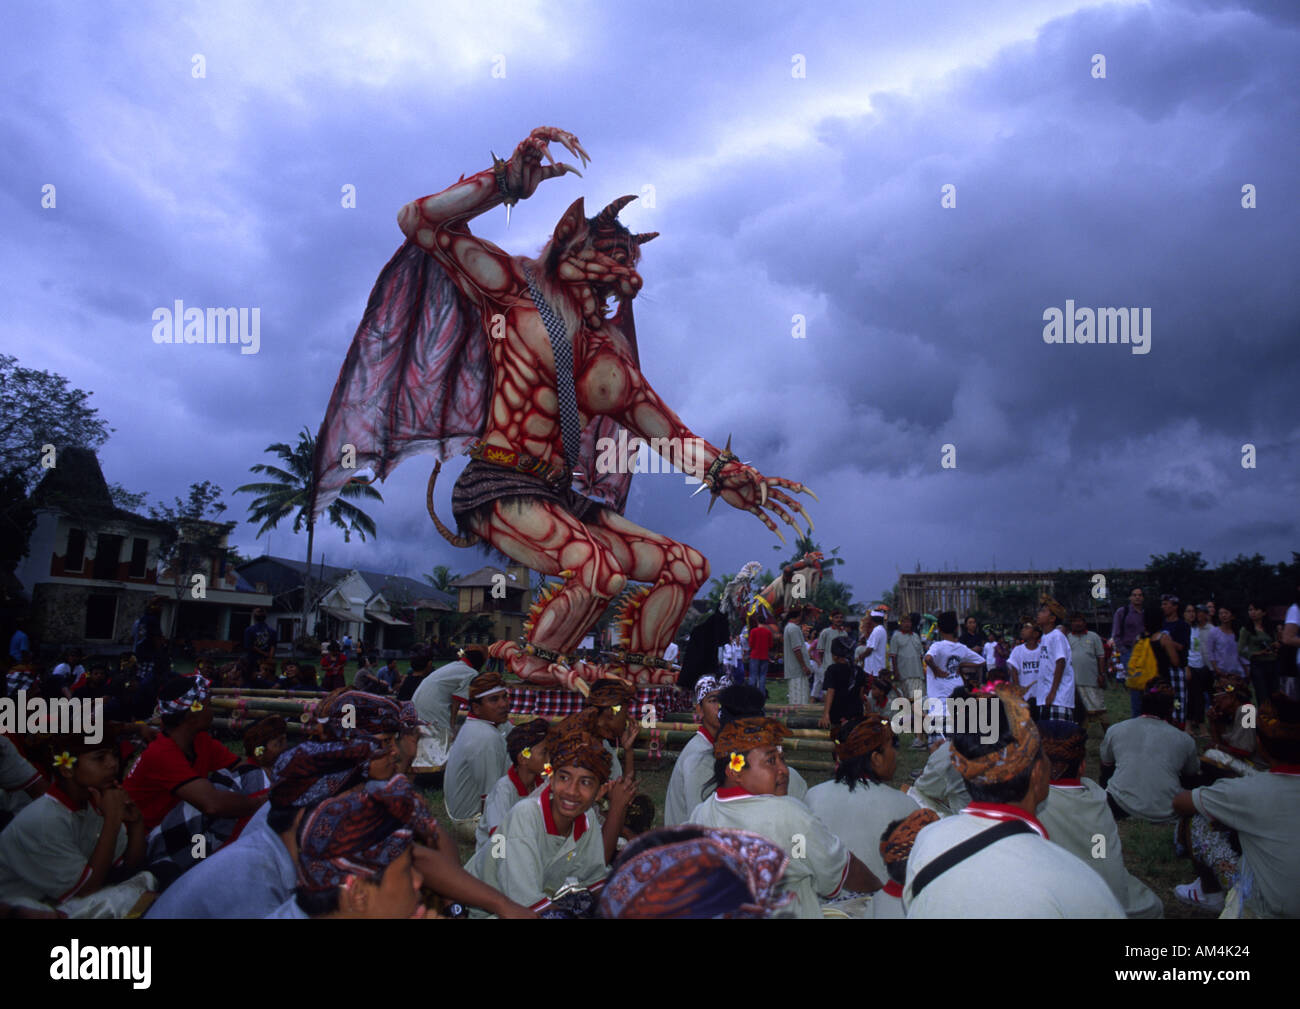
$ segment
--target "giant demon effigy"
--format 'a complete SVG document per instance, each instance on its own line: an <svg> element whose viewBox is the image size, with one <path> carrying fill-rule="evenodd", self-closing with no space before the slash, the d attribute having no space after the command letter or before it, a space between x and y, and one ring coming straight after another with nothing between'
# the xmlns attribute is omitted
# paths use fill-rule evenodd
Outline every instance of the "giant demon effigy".
<svg viewBox="0 0 1300 1009"><path fill-rule="evenodd" d="M581 197L568 208L537 258L511 255L468 230L472 217L531 196L542 181L580 171L551 157L548 143L559 143L586 166L589 158L575 136L558 128L536 128L507 159L402 208L397 222L408 239L381 272L342 368L316 443L314 512L322 511L361 469L382 480L401 460L425 452L439 456L427 489L429 510L440 533L458 547L481 542L531 569L560 578L542 591L530 611L522 641L497 641L490 651L525 681L569 687L610 674L635 683L671 683L678 671L660 658L710 571L700 551L629 521L623 514L631 478L630 467L600 465L601 450L624 429L654 447L672 445L678 458L667 460L703 481L700 489L756 516L780 537L773 515L800 531L789 512L811 519L790 493L813 491L791 480L765 476L730 452L695 436L650 384L639 365L632 305L643 281L636 271L641 246L658 233L632 234L617 217L633 196L620 197L589 219ZM619 598L617 648L604 662L574 661L569 656L612 600ZM450 531L433 512L433 491L441 462L462 452L471 459L453 487L451 508L460 533Z"/></svg>

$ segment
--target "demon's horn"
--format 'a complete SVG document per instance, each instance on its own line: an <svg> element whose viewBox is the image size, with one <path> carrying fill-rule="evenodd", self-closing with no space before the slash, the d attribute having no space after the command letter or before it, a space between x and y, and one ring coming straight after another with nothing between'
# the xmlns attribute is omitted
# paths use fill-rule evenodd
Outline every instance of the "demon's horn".
<svg viewBox="0 0 1300 1009"><path fill-rule="evenodd" d="M639 233L633 236L633 241L638 245L645 243L659 236L660 233L656 232L649 232L647 233Z"/></svg>
<svg viewBox="0 0 1300 1009"><path fill-rule="evenodd" d="M625 206L637 198L637 195L625 195L615 199L602 210L597 216L596 221L602 224L608 224L616 222L618 215Z"/></svg>

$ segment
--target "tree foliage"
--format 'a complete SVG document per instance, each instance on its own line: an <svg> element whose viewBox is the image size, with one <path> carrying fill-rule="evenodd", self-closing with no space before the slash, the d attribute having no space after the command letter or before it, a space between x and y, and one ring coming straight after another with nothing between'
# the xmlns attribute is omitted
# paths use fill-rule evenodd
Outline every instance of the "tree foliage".
<svg viewBox="0 0 1300 1009"><path fill-rule="evenodd" d="M71 386L66 378L51 372L22 367L13 355L0 354L0 473L16 473L26 493L30 493L43 475L41 466L42 446L49 445L60 447L73 445L96 449L104 443L112 430L89 403L90 392Z"/></svg>

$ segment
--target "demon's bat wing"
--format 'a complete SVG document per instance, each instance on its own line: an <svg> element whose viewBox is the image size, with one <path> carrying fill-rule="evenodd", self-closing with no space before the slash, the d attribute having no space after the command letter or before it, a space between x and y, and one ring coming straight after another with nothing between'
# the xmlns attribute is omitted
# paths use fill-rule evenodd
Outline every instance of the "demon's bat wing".
<svg viewBox="0 0 1300 1009"><path fill-rule="evenodd" d="M359 469L370 468L376 480L385 478L399 462L416 454L435 452L443 460L461 451L485 429L491 393L491 374L480 312L463 297L442 265L410 240L398 250L380 274L344 362L316 440L313 515L327 508ZM356 465L344 469L345 446L353 447L347 460Z"/></svg>

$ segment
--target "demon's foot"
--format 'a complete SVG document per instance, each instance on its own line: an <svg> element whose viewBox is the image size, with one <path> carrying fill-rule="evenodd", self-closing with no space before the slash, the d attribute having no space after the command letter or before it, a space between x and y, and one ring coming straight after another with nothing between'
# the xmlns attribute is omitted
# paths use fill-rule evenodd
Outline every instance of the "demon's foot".
<svg viewBox="0 0 1300 1009"><path fill-rule="evenodd" d="M608 675L615 676L635 684L666 684L675 683L680 673L680 668L662 659L642 655L620 653L607 667Z"/></svg>

